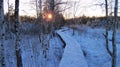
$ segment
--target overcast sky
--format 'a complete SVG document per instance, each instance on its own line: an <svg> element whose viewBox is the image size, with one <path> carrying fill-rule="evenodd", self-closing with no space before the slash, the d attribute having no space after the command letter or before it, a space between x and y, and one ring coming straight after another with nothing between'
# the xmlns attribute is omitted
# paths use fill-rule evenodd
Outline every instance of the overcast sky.
<svg viewBox="0 0 120 67"><path fill-rule="evenodd" d="M61 5L62 8L60 9L63 10L61 9L67 7L65 8L70 8L66 10L63 12L63 13L65 17L69 18L73 17L74 14L76 17L84 15L89 16L104 16L105 15L104 8L104 7L93 5L98 3L98 1L101 2L99 1L104 2L104 0L66 0L62 0L62 2L67 2L68 1L68 4L66 5ZM35 16L36 15L35 6L32 4L30 4L30 0L20 0L20 15L24 15ZM5 3L4 5L5 9L4 8L5 12L6 13L8 9L7 5L8 7L7 2L7 0L5 0L4 4ZM14 6L14 1L16 0L10 0L10 4L13 4Z"/></svg>

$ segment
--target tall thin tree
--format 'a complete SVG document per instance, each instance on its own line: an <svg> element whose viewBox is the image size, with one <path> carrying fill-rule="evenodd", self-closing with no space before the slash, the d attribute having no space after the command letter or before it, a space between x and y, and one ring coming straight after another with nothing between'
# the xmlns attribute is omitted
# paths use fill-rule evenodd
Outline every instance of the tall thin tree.
<svg viewBox="0 0 120 67"><path fill-rule="evenodd" d="M36 11L37 19L39 15L38 8L38 0L35 0L36 7Z"/></svg>
<svg viewBox="0 0 120 67"><path fill-rule="evenodd" d="M43 25L42 18L43 20L42 15L42 0L39 0L39 16L41 28L41 30L40 31L42 36L43 27L41 26Z"/></svg>
<svg viewBox="0 0 120 67"><path fill-rule="evenodd" d="M112 54L109 48L108 41L109 43L108 38L108 0L105 0L105 8L106 12L105 10L106 16L106 32L104 36L105 36L106 40L106 48L110 56L112 56Z"/></svg>
<svg viewBox="0 0 120 67"><path fill-rule="evenodd" d="M19 0L15 0L15 30L16 40L15 44L16 54L17 63L17 67L22 67L22 60L21 55L21 51L20 48L21 50L20 45L20 41L19 34L20 36L19 23Z"/></svg>
<svg viewBox="0 0 120 67"><path fill-rule="evenodd" d="M50 0L50 10L53 11L54 11L54 3L55 1L54 0Z"/></svg>
<svg viewBox="0 0 120 67"><path fill-rule="evenodd" d="M8 29L10 29L10 5L9 0L8 0L7 4L8 2Z"/></svg>
<svg viewBox="0 0 120 67"><path fill-rule="evenodd" d="M43 40L43 24L42 11L42 0L39 0L39 6L40 12L39 16L40 22L40 29L41 27L40 31L40 35L39 35L41 43L43 42L42 38Z"/></svg>
<svg viewBox="0 0 120 67"><path fill-rule="evenodd" d="M5 28L4 15L4 0L0 0L0 42L1 40L0 45L0 67L5 67L5 64L4 59L5 61L4 56L4 47L5 43L4 45L5 37Z"/></svg>
<svg viewBox="0 0 120 67"><path fill-rule="evenodd" d="M50 0L49 3L49 9L52 14L53 15L54 15L54 11L55 5L54 7L55 1L56 0ZM54 21L50 21L53 22L49 25L51 25L51 34L50 32L51 36L52 36L54 29Z"/></svg>
<svg viewBox="0 0 120 67"><path fill-rule="evenodd" d="M39 4L40 14L41 17L42 11L42 0L39 0Z"/></svg>
<svg viewBox="0 0 120 67"><path fill-rule="evenodd" d="M118 10L118 0L115 0L114 15L114 21L113 28L112 41L113 50L112 61L112 67L116 67L116 60L117 54L116 41L116 35L117 23Z"/></svg>

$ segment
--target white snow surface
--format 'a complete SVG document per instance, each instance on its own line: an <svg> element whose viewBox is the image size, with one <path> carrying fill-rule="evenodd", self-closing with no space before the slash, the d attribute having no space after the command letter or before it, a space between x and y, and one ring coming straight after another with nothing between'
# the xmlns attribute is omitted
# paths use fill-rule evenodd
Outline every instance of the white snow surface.
<svg viewBox="0 0 120 67"><path fill-rule="evenodd" d="M76 31L74 31L75 33L76 34L72 35L73 30L69 28L65 28L61 29L58 33L60 33L61 37L62 35L64 39L69 41L66 41L70 43L68 44L72 43L74 45L70 46L72 45L67 45L68 47L72 47L71 48L75 46L74 40L75 41L77 41L77 44L81 46L81 47L78 48L83 50L82 51L84 55L85 58L84 58L87 62L88 67L111 67L111 58L109 54L107 52L105 44L105 36L104 38L103 33L105 33L105 29L101 28L93 28L95 29L85 26L74 26L77 28L73 29ZM120 32L120 31L117 31L117 37L116 35L117 45L116 43L117 47L117 67L119 67L120 65L120 34L119 36ZM67 50L69 52L70 50L69 48L69 51L67 47L66 46L65 51L63 55L63 57L60 64L61 67L63 66L64 67L69 67L68 65L70 64L65 63L69 61L70 63L71 59L69 60L66 59L68 55L69 58L69 54L67 54ZM112 35L112 33L113 32L109 31L109 39L111 39ZM109 42L109 48L112 49L112 44L110 40ZM72 60L74 60L74 55L73 57L71 55ZM73 48L75 49L76 52L78 49ZM69 53L72 54L72 53L74 54L74 52ZM80 58L79 56L78 59ZM74 65L77 63L73 64ZM82 67L84 67L83 65Z"/></svg>
<svg viewBox="0 0 120 67"><path fill-rule="evenodd" d="M57 33L62 37L66 44L66 48L65 48L63 56L61 61L59 65L59 67L88 67L87 64L86 60L81 49L81 47L78 43L78 42L73 39L69 36L65 35L65 33L58 31Z"/></svg>
<svg viewBox="0 0 120 67"><path fill-rule="evenodd" d="M47 58L44 58L43 51L43 47L40 42L39 39L39 35L21 35L21 39L20 43L22 54L22 59L23 67L111 67L111 58L109 54L107 52L105 45L105 39L103 35L104 32L105 34L105 29L99 28L92 29L92 28L85 26L75 26L74 33L76 34L72 35L73 30L70 28L64 27L64 28L57 31L57 32L62 38L65 42L67 47L63 48L63 44L59 37L56 36L49 40L45 41L45 43L49 43L49 50L46 52ZM5 49L4 54L5 52L5 61L6 67L17 67L16 63L15 48L15 41L14 34L12 35L6 35L9 36L13 37L11 38L7 38L6 36L4 48ZM117 67L120 67L120 30L119 31L118 29L116 38L117 42ZM112 52L112 43L113 42L109 41L109 47L111 50ZM109 37L110 41L112 37L112 33L110 30L109 32Z"/></svg>

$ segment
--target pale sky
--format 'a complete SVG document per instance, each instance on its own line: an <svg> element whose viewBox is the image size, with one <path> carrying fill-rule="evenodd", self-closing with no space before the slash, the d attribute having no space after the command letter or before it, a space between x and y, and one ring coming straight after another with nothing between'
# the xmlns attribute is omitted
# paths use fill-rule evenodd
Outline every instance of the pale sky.
<svg viewBox="0 0 120 67"><path fill-rule="evenodd" d="M98 3L98 1L103 1L104 3L104 0L66 0L62 0L62 2L67 2L68 1L68 4L66 5L62 5L61 4L62 8L66 8L65 7L70 9L65 10L63 13L65 17L69 18L73 17L74 14L76 17L84 15L89 16L104 16L105 14L104 10L104 6L102 7L93 5ZM30 2L32 0L20 0L20 8L19 6L20 11L20 15L37 16L36 15L35 7L32 3L31 5ZM5 12L5 14L8 10L7 0L5 0L4 4L5 3L4 5L5 9L4 8ZM13 4L14 5L15 0L10 0L10 4Z"/></svg>
<svg viewBox="0 0 120 67"><path fill-rule="evenodd" d="M30 6L30 0L20 0L20 4L19 8L20 12L19 13L20 15L24 15L35 16L36 14L35 7L32 6L32 3ZM5 9L4 8L5 14L8 10L8 7L7 0L5 0L4 4L5 3L4 5ZM10 4L13 4L14 7L15 0L10 0Z"/></svg>
<svg viewBox="0 0 120 67"><path fill-rule="evenodd" d="M65 14L69 16L67 16L68 18L71 17L70 18L73 17L74 13L76 15L74 16L78 16L76 17L84 15L92 17L93 16L104 16L104 13L102 9L100 8L102 7L92 5L97 3L93 1L98 1L96 0L69 0L67 1L72 1L71 4L72 5L67 5L68 7L72 7L70 9L66 10L66 13L68 14ZM76 5L73 4L75 3ZM70 16L68 15L70 14ZM75 2L75 1L76 1L77 2ZM75 10L77 11L74 11ZM71 16L71 15L72 15L73 16Z"/></svg>

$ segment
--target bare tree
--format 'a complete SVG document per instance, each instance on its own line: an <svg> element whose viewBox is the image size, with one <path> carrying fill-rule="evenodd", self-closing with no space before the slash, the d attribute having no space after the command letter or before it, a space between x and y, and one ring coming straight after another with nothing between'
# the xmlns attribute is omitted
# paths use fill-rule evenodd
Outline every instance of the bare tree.
<svg viewBox="0 0 120 67"><path fill-rule="evenodd" d="M36 0L36 11L40 20L42 17L42 0Z"/></svg>
<svg viewBox="0 0 120 67"><path fill-rule="evenodd" d="M116 58L117 54L116 41L116 33L117 25L117 21L118 9L118 0L115 0L114 15L114 21L113 28L112 41L113 50L112 61L112 67L116 67Z"/></svg>
<svg viewBox="0 0 120 67"><path fill-rule="evenodd" d="M1 42L0 47L0 67L5 67L5 63L4 54L4 48L5 42L4 44L5 38L5 28L4 15L4 7L3 9L4 5L3 7L4 3L4 0L0 0L0 37L1 41L0 44Z"/></svg>
<svg viewBox="0 0 120 67"><path fill-rule="evenodd" d="M40 21L41 30L39 31L41 32L40 35L42 36L43 29L43 25L42 27L43 23L42 12L42 0L39 0L39 18L38 18Z"/></svg>
<svg viewBox="0 0 120 67"><path fill-rule="evenodd" d="M38 0L35 0L36 7L36 11L37 19L39 15L38 10Z"/></svg>
<svg viewBox="0 0 120 67"><path fill-rule="evenodd" d="M8 26L8 29L10 29L10 3L9 2L11 1L8 0L7 4L8 2L8 24L7 22Z"/></svg>
<svg viewBox="0 0 120 67"><path fill-rule="evenodd" d="M39 15L41 19L42 17L42 0L39 0Z"/></svg>
<svg viewBox="0 0 120 67"><path fill-rule="evenodd" d="M53 11L54 11L54 3L55 1L54 0L50 0L49 4L50 2L50 10Z"/></svg>
<svg viewBox="0 0 120 67"><path fill-rule="evenodd" d="M22 60L21 55L20 44L19 40L20 42L19 34L20 36L19 23L19 0L15 0L15 30L16 40L15 45L16 53L17 63L17 67L22 67Z"/></svg>
<svg viewBox="0 0 120 67"><path fill-rule="evenodd" d="M106 42L106 48L110 56L112 57L112 54L109 48L109 46L108 41L109 43L108 38L108 27L109 29L108 24L108 2L109 1L105 0L105 6L106 18L106 32L104 36L105 36Z"/></svg>
<svg viewBox="0 0 120 67"><path fill-rule="evenodd" d="M75 20L78 9L81 9L77 6L79 6L80 0L76 1L73 3L73 26L74 28L74 25L78 22ZM75 33L75 29L73 28L73 32L72 35L76 34Z"/></svg>

